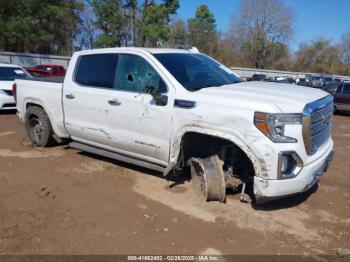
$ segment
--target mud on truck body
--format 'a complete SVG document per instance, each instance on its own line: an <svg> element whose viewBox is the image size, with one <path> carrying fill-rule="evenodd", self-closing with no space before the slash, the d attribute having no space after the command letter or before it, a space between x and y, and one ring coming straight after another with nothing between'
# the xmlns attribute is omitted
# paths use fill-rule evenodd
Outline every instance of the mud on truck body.
<svg viewBox="0 0 350 262"><path fill-rule="evenodd" d="M24 124L28 134L34 145L45 146L69 139L71 147L160 171L166 175L190 172L194 187L205 200L225 201L227 187L242 192L241 199L245 200L245 190L251 187L257 203L306 191L316 183L329 166L333 155L333 141L331 137L333 102L332 97L321 90L286 84L263 82L243 82L230 70L210 57L193 51L169 49L113 48L91 50L74 53L65 77L62 81L51 82L47 79L40 81L16 80L14 87L17 101L18 115Z"/></svg>

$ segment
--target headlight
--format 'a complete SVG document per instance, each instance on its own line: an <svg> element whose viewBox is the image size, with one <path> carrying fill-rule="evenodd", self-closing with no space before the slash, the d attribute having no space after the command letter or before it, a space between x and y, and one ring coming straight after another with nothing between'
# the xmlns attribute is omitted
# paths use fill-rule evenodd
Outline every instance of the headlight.
<svg viewBox="0 0 350 262"><path fill-rule="evenodd" d="M294 113L290 114L286 113L273 114L258 112L256 112L254 116L254 125L265 135L275 143L296 143L297 139L285 136L284 132L285 128L285 125L293 125L297 124L298 125L302 123L302 114Z"/></svg>

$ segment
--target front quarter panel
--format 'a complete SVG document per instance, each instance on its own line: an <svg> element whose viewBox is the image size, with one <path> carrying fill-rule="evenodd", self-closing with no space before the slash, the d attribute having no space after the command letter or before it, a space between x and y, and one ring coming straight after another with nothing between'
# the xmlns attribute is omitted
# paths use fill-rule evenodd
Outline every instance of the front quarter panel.
<svg viewBox="0 0 350 262"><path fill-rule="evenodd" d="M185 97L190 97L191 100L196 102L196 107L190 109L178 108L174 107L172 138L170 149L170 167L176 164L180 150L181 140L184 134L188 132L196 132L222 138L231 141L243 150L253 163L256 175L268 179L276 176L277 160L277 154L272 142L258 131L253 124L254 110L246 103L244 107L240 104L233 106L232 104L228 105L223 101L209 102L193 93L188 93ZM278 109L271 105L262 105L262 107L266 106L265 110L271 110L276 111Z"/></svg>

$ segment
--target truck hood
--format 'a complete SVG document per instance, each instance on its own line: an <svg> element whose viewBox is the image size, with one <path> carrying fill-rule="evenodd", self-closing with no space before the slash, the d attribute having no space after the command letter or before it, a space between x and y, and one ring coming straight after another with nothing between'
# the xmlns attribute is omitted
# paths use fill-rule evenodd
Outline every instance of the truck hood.
<svg viewBox="0 0 350 262"><path fill-rule="evenodd" d="M231 103L234 101L238 103L244 103L251 107L256 107L257 111L261 108L267 108L266 105L275 105L281 112L290 113L295 113L302 112L306 104L316 100L318 100L328 95L328 93L318 89L288 84L265 82L241 82L239 83L217 87L204 88L196 92L201 95L208 96L213 100L220 101Z"/></svg>

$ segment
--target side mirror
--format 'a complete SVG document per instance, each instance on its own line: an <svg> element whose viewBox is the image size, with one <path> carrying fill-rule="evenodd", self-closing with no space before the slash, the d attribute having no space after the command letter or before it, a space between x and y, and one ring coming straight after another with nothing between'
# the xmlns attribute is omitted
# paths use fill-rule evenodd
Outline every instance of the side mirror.
<svg viewBox="0 0 350 262"><path fill-rule="evenodd" d="M145 88L146 93L151 95L152 96L154 100L156 105L160 106L164 106L167 105L168 101L168 96L162 94L156 91L155 87L150 85L147 85Z"/></svg>

